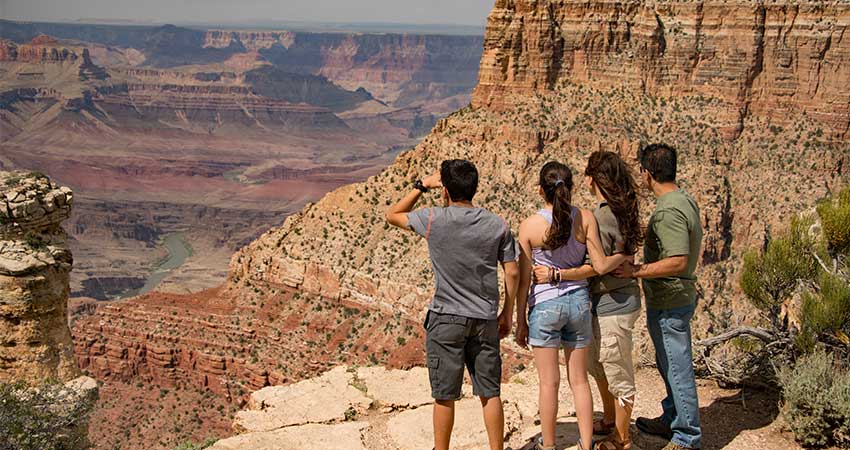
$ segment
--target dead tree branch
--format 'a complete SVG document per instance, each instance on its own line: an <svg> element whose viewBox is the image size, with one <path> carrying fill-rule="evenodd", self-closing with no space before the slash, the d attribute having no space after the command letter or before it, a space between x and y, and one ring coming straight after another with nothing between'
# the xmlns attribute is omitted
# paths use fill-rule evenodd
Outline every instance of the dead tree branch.
<svg viewBox="0 0 850 450"><path fill-rule="evenodd" d="M693 344L700 346L712 346L720 344L739 336L748 335L759 339L766 343L774 342L777 338L774 334L767 330L751 327L740 327L715 336L697 341Z"/></svg>

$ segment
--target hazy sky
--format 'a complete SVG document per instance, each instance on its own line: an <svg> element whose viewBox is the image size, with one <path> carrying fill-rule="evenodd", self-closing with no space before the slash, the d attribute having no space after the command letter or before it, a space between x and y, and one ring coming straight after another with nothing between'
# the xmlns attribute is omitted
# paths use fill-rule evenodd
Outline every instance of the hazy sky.
<svg viewBox="0 0 850 450"><path fill-rule="evenodd" d="M162 22L193 22L222 23L260 21L308 21L350 23L375 22L421 24L448 24L483 25L494 0L0 0L0 17L6 19L36 21L74 21L80 19L123 19Z"/></svg>

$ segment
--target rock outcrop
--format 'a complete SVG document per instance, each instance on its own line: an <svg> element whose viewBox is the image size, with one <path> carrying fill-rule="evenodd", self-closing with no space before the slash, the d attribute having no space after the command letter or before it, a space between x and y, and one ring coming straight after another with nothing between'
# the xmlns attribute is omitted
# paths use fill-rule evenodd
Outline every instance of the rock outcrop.
<svg viewBox="0 0 850 450"><path fill-rule="evenodd" d="M592 2L576 1L546 2L531 0L498 0L489 18L479 82L474 95L475 106L511 107L510 94L526 95L545 94L563 83L630 88L655 96L679 95L715 97L727 103L730 116L737 119L729 136L738 136L748 115L764 116L788 126L788 113L804 111L821 123L832 136L847 140L850 123L850 93L846 89L850 79L847 63L850 59L850 41L845 37L850 28L850 6L847 2L725 1L650 1Z"/></svg>
<svg viewBox="0 0 850 450"><path fill-rule="evenodd" d="M69 275L73 262L66 235L60 223L69 217L73 203L73 195L70 189L54 185L44 175L19 172L0 172L0 341L0 380L27 380L34 383L46 379L69 380L79 373L73 358L73 347L68 326L67 304L69 293Z"/></svg>
<svg viewBox="0 0 850 450"><path fill-rule="evenodd" d="M344 366L335 368L319 377L287 386L268 387L253 394L245 410L237 413L234 423L235 436L218 441L210 448L214 450L295 450L315 446L330 450L427 450L433 448L432 411L427 369L419 368L406 371ZM718 389L706 382L698 386L701 410L704 420L704 440L719 449L740 450L766 448L801 449L795 443L776 432L775 416L770 413L776 401L768 396L747 397L752 405L743 424L740 417L737 424L724 427L719 422L722 416L740 414L740 404L722 400L736 391ZM540 429L537 411L537 375L534 367L518 372L502 384L502 401L505 414L506 449L532 450ZM471 385L463 387L463 397L456 403L455 422L451 443L453 448L468 450L489 449L479 400L471 395ZM566 370L562 369L559 393L560 406L556 429L556 448L573 450L578 439L578 431L572 396L566 382ZM655 370L638 370L636 375L639 388L635 415L655 415L660 399L667 393ZM650 437L633 430L633 449L660 450L667 442L662 439ZM314 389L320 386L324 396L318 407ZM400 392L405 401L398 405Z"/></svg>
<svg viewBox="0 0 850 450"><path fill-rule="evenodd" d="M38 64L77 64L79 68L79 77L84 80L93 79L102 80L109 77L108 72L102 67L95 64L92 59L88 49L71 47L66 46L49 36L42 35L33 39L30 43L18 45L8 40L0 40L0 62L8 62ZM38 73L24 71L18 74L19 78L33 76Z"/></svg>
<svg viewBox="0 0 850 450"><path fill-rule="evenodd" d="M52 433L51 442L64 448L89 448L87 438L87 416L97 396L98 387L95 379L81 376L73 358L73 347L68 322L69 274L73 263L68 244L68 237L60 224L69 217L73 203L73 192L66 187L58 187L42 174L36 173L0 171L0 383L20 382L27 386L10 392L25 403L33 398L31 388L38 390L36 398L51 405L52 417L39 420L57 424L57 429L43 430ZM20 436L4 436L4 444L9 438L17 440ZM30 426L45 426L46 422L26 424Z"/></svg>
<svg viewBox="0 0 850 450"><path fill-rule="evenodd" d="M237 449L297 449L302 442L322 442L324 448L341 449L367 449L378 448L423 449L431 447L431 401L427 369L417 368L409 371L389 370L379 367L360 368L340 366L318 377L287 386L268 387L251 394L246 410L237 413L234 423L237 436L220 441L210 448L218 450ZM533 404L535 398L533 386L523 385L524 381L506 385L504 399L507 437L515 437L522 428L532 426L536 409ZM452 440L453 448L469 449L478 448L487 440L480 417L481 406L478 400L470 398L471 385L464 388L466 398L458 402L457 409L456 434ZM333 434L334 440L327 440Z"/></svg>
<svg viewBox="0 0 850 450"><path fill-rule="evenodd" d="M209 30L205 32L204 47L210 48L227 48L233 46L240 46L250 51L256 51L262 49L267 49L277 45L288 48L295 42L295 33L288 31L239 31Z"/></svg>

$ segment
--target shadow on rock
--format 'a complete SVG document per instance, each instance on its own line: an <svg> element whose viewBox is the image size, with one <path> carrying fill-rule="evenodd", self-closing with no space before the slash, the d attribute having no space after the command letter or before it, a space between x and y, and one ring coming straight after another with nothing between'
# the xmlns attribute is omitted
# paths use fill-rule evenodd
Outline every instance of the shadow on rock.
<svg viewBox="0 0 850 450"><path fill-rule="evenodd" d="M579 439L578 423L574 421L568 422L558 422L556 425L556 448L570 448L575 446ZM535 444L540 436L540 433L536 433L528 443L516 449L517 450L535 450Z"/></svg>
<svg viewBox="0 0 850 450"><path fill-rule="evenodd" d="M752 430L765 427L773 423L779 413L778 404L778 396L776 392L756 391L743 389L732 395L718 398L709 405L700 409L700 418L703 432L702 445L702 450L718 450L726 448L738 435L747 430ZM644 450L661 450L668 442L662 438L649 435L639 432L633 425L632 430L634 443Z"/></svg>

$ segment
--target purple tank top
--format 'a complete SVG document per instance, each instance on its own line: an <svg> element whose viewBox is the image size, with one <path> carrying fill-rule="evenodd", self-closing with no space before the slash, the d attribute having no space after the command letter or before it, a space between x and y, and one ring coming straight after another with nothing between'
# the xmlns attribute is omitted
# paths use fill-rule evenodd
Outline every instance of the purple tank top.
<svg viewBox="0 0 850 450"><path fill-rule="evenodd" d="M586 256L586 245L578 242L572 234L565 246L552 250L537 248L532 248L532 259L534 265L544 265L561 269L579 267L585 264ZM588 280L566 280L557 285L553 285L549 283L537 284L532 285L529 297L529 306L545 302L565 295L570 292L588 286ZM552 224L552 212L543 208L537 213L546 219L548 223ZM574 224L579 208L572 206L571 217Z"/></svg>

